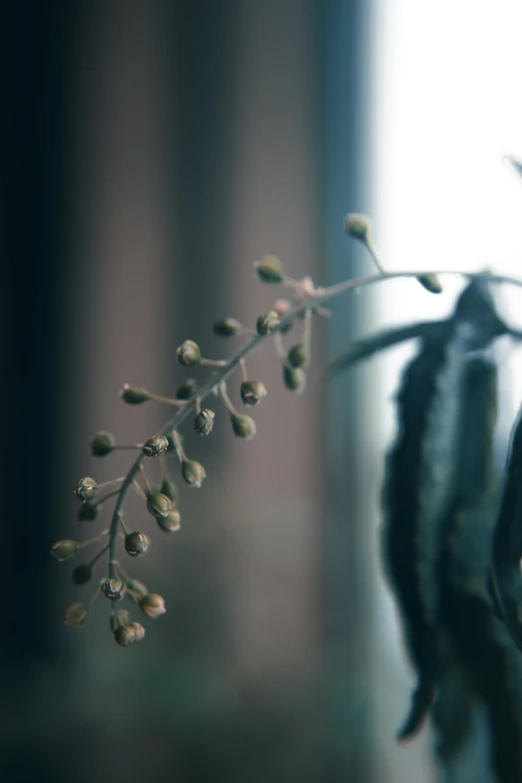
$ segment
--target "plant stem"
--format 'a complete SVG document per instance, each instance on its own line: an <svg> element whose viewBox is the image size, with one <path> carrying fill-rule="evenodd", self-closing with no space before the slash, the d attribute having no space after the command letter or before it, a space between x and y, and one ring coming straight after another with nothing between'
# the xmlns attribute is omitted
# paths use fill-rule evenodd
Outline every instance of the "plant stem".
<svg viewBox="0 0 522 783"><path fill-rule="evenodd" d="M220 394L226 407L231 414L237 414L237 410L235 408L228 395L227 391L226 382L222 381L220 384Z"/></svg>
<svg viewBox="0 0 522 783"><path fill-rule="evenodd" d="M187 403L187 401L164 397L162 396L149 393L150 399L154 401L171 405L177 407L184 407Z"/></svg>

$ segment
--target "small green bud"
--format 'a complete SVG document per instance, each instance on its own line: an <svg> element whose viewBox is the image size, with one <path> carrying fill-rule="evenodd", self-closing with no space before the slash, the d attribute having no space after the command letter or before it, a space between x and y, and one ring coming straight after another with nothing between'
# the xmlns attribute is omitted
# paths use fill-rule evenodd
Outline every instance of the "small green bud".
<svg viewBox="0 0 522 783"><path fill-rule="evenodd" d="M145 584L140 581L136 579L132 579L127 582L127 587L129 592L134 593L139 600L148 594L148 590Z"/></svg>
<svg viewBox="0 0 522 783"><path fill-rule="evenodd" d="M287 363L283 363L283 378L285 385L288 389L297 393L301 393L305 390L306 384L306 375L302 369L293 367Z"/></svg>
<svg viewBox="0 0 522 783"><path fill-rule="evenodd" d="M195 341L187 340L178 347L176 355L179 363L184 366L196 366L200 364L201 360L201 353L199 347Z"/></svg>
<svg viewBox="0 0 522 783"><path fill-rule="evenodd" d="M310 362L310 353L308 347L302 342L293 346L288 353L288 361L293 368L305 368L309 366Z"/></svg>
<svg viewBox="0 0 522 783"><path fill-rule="evenodd" d="M215 412L209 409L203 409L196 415L194 423L194 428L197 433L204 436L209 435L212 431L214 424Z"/></svg>
<svg viewBox="0 0 522 783"><path fill-rule="evenodd" d="M137 622L133 622L128 625L134 630L134 642L136 643L142 641L145 636L146 631L142 624Z"/></svg>
<svg viewBox="0 0 522 783"><path fill-rule="evenodd" d="M428 291L435 294L441 293L443 289L441 282L437 275L433 274L425 274L417 277L418 282Z"/></svg>
<svg viewBox="0 0 522 783"><path fill-rule="evenodd" d="M206 472L202 464L194 460L184 459L182 463L182 477L189 486L198 488L201 487L202 482L206 476Z"/></svg>
<svg viewBox="0 0 522 783"><path fill-rule="evenodd" d="M151 399L150 394L147 390L141 387L133 387L128 384L124 384L123 388L120 393L120 395L123 401L129 404L140 404Z"/></svg>
<svg viewBox="0 0 522 783"><path fill-rule="evenodd" d="M258 317L256 324L257 333L262 336L265 336L274 331L279 325L279 316L275 310L270 310L269 312Z"/></svg>
<svg viewBox="0 0 522 783"><path fill-rule="evenodd" d="M123 625L125 626L118 627L114 633L114 637L117 644L121 647L127 647L131 645L135 642L135 629L130 625Z"/></svg>
<svg viewBox="0 0 522 783"><path fill-rule="evenodd" d="M130 614L128 610L124 610L120 609L112 612L110 616L110 627L113 633L119 628L130 624Z"/></svg>
<svg viewBox="0 0 522 783"><path fill-rule="evenodd" d="M171 509L171 502L167 496L155 490L150 490L147 494L147 509L154 517L159 518L166 517Z"/></svg>
<svg viewBox="0 0 522 783"><path fill-rule="evenodd" d="M79 506L77 517L79 521L91 521L95 520L98 516L102 506L96 504L92 504L88 502L83 502L80 507Z"/></svg>
<svg viewBox="0 0 522 783"><path fill-rule="evenodd" d="M111 452L115 446L115 438L111 433L104 431L99 431L91 441L91 454L94 456L104 456Z"/></svg>
<svg viewBox="0 0 522 783"><path fill-rule="evenodd" d="M197 390L198 385L196 379L187 379L184 383L179 386L177 390L175 395L178 400L188 400L192 398L195 394Z"/></svg>
<svg viewBox="0 0 522 783"><path fill-rule="evenodd" d="M237 335L243 331L243 325L236 319L230 317L214 323L212 328L215 335L223 337L227 337Z"/></svg>
<svg viewBox="0 0 522 783"><path fill-rule="evenodd" d="M244 404L248 406L253 406L258 404L267 394L266 388L262 382L258 381L245 381L241 383L240 391L240 395Z"/></svg>
<svg viewBox="0 0 522 783"><path fill-rule="evenodd" d="M344 227L346 233L364 242L367 242L371 233L371 220L367 215L352 213L345 216Z"/></svg>
<svg viewBox="0 0 522 783"><path fill-rule="evenodd" d="M145 554L150 544L150 538L145 534L141 532L133 532L125 536L125 549L130 556L135 557Z"/></svg>
<svg viewBox="0 0 522 783"><path fill-rule="evenodd" d="M253 438L256 433L256 423L251 417L244 415L233 413L231 413L231 419L233 431L237 437L240 437L248 440Z"/></svg>
<svg viewBox="0 0 522 783"><path fill-rule="evenodd" d="M172 505L174 505L178 502L179 492L177 486L167 477L165 477L162 482L159 492L164 495L170 500Z"/></svg>
<svg viewBox="0 0 522 783"><path fill-rule="evenodd" d="M126 585L119 579L109 578L105 580L101 586L101 590L108 599L112 601L119 601L124 597L126 590Z"/></svg>
<svg viewBox="0 0 522 783"><path fill-rule="evenodd" d="M165 532L175 532L179 530L181 526L181 517L180 513L178 509L172 509L166 517L157 519L157 523L160 528Z"/></svg>
<svg viewBox="0 0 522 783"><path fill-rule="evenodd" d="M81 478L74 492L78 499L84 502L92 500L98 492L98 486L95 480L89 477Z"/></svg>
<svg viewBox="0 0 522 783"><path fill-rule="evenodd" d="M167 451L169 443L167 437L159 435L155 435L146 441L142 448L143 453L148 457L157 457L162 453Z"/></svg>
<svg viewBox="0 0 522 783"><path fill-rule="evenodd" d="M71 559L77 555L80 549L80 545L78 542L71 540L62 540L53 544L50 553L53 556L60 562Z"/></svg>
<svg viewBox="0 0 522 783"><path fill-rule="evenodd" d="M82 564L75 568L72 574L72 580L74 584L79 585L83 585L88 583L92 579L93 573L92 568L88 565Z"/></svg>
<svg viewBox="0 0 522 783"><path fill-rule="evenodd" d="M152 593L149 593L139 600L139 606L143 613L147 616L154 619L166 612L165 601L161 595Z"/></svg>
<svg viewBox="0 0 522 783"><path fill-rule="evenodd" d="M281 262L279 259L272 255L265 255L262 260L254 263L254 266L261 281L267 283L281 283L285 278L285 272Z"/></svg>
<svg viewBox="0 0 522 783"><path fill-rule="evenodd" d="M70 604L66 607L65 614L65 624L72 627L81 628L86 622L89 615L89 607L83 603L75 602Z"/></svg>

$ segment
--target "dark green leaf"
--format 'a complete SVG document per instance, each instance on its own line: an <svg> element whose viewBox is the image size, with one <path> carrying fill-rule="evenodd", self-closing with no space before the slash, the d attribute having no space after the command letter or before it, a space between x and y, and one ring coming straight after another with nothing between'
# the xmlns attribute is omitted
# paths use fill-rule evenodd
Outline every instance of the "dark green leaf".
<svg viewBox="0 0 522 783"><path fill-rule="evenodd" d="M351 344L346 352L332 361L329 365L327 371L329 375L337 375L359 361L369 358L373 354L409 340L413 339L438 337L441 333L445 334L449 331L446 322L425 322L407 326L386 330L370 337L355 341Z"/></svg>
<svg viewBox="0 0 522 783"><path fill-rule="evenodd" d="M434 658L433 627L427 622L419 585L417 532L420 508L419 487L423 482L422 459L424 440L432 400L436 392L437 378L445 361L445 345L441 341L426 344L423 351L407 367L398 397L399 429L396 443L387 460L383 499L385 522L383 534L383 553L387 572L400 609L408 651L417 672L418 684L412 700L411 712L399 734L400 739L408 737L417 731L431 705L434 694L436 667Z"/></svg>
<svg viewBox="0 0 522 783"><path fill-rule="evenodd" d="M491 492L489 503L462 514L440 572L446 576L441 585L442 597L441 620L445 623L458 653L460 664L465 670L476 697L487 706L491 733L491 757L496 779L501 783L518 783L522 778L522 658L509 636L503 624L496 619L488 588L488 575L491 564L491 550L494 526L500 500L500 491Z"/></svg>
<svg viewBox="0 0 522 783"><path fill-rule="evenodd" d="M417 731L432 703L439 669L437 635L439 594L438 569L445 536L457 511L472 503L486 489L491 448L486 448L481 457L474 456L471 466L463 464L474 444L481 448L491 435L495 412L495 399L487 396L497 388L494 367L481 359L470 362L468 353L487 346L504 328L496 316L491 298L481 281L474 281L463 291L446 332L440 331L437 338L425 339L422 353L407 367L399 397L399 430L396 443L388 458L383 498L385 511L384 550L387 569L403 619L407 646L417 673L418 683L412 699L411 711L398 737L407 738ZM478 392L481 372L484 376L484 395Z"/></svg>
<svg viewBox="0 0 522 783"><path fill-rule="evenodd" d="M520 565L520 559L522 555L522 412L514 428L501 507L494 538L492 579L498 605L508 629L516 644L522 651L522 573Z"/></svg>

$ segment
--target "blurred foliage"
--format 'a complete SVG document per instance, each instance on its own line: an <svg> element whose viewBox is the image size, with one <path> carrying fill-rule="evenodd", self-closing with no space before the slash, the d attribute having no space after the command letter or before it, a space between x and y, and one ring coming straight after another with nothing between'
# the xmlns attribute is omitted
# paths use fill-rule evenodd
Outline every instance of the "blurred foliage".
<svg viewBox="0 0 522 783"><path fill-rule="evenodd" d="M522 421L515 428L505 480L496 473L493 456L493 439L497 408L497 369L490 350L494 339L511 332L497 314L486 283L478 277L465 288L451 317L440 323L415 325L361 341L333 365L336 371L404 339L421 338L420 350L404 371L398 402L399 433L387 459L383 499L384 519L383 552L387 574L401 614L406 646L418 676L409 713L398 737L403 740L417 733L431 712L437 737L437 751L448 781L492 781L511 783L522 780L522 658L517 647L522 645L522 505L521 501Z"/></svg>

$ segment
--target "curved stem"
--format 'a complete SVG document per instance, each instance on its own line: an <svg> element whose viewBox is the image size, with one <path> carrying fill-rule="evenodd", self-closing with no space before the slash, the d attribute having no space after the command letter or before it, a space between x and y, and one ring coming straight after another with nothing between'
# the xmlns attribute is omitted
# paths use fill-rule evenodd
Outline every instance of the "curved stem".
<svg viewBox="0 0 522 783"><path fill-rule="evenodd" d="M275 332L285 327L297 316L302 315L314 305L320 305L343 293L386 280L405 277L416 277L429 274L438 275L448 274L459 275L472 279L481 278L489 282L497 284L505 283L522 288L522 280L508 276L496 275L485 272L456 272L455 270L415 271L410 270L369 275L339 283L325 288L317 289L316 293L302 301L298 301L281 320ZM267 335L255 335L251 337L231 355L229 359L223 362L209 380L199 388L197 396L201 402L234 372L238 365L267 339L274 336L274 331ZM120 517L125 497L137 474L142 468L142 463L146 457L141 452L124 478L114 507L109 534L109 575L115 574L116 546ZM158 434L166 435L177 429L195 408L195 399L191 399L170 418Z"/></svg>
<svg viewBox="0 0 522 783"><path fill-rule="evenodd" d="M237 411L234 406L229 396L227 391L226 382L222 381L220 384L220 394L225 405L228 410L231 414L237 414Z"/></svg>

